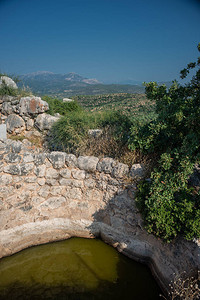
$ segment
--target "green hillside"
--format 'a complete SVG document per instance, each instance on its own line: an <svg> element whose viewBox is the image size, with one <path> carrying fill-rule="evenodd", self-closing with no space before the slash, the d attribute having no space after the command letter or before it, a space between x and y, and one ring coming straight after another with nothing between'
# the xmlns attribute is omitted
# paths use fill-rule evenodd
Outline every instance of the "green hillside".
<svg viewBox="0 0 200 300"><path fill-rule="evenodd" d="M147 99L147 97L143 94L118 93L117 93L115 94L93 95L85 96L87 95L81 96L77 96L73 97L78 103L87 110L90 111L116 110L120 110L124 114L125 114L131 118L147 120L151 119L155 117L155 103Z"/></svg>

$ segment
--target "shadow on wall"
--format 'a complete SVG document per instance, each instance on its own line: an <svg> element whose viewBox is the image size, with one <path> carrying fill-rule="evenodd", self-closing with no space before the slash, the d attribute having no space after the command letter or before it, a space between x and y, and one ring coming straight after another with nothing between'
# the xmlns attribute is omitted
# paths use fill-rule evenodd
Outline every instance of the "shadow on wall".
<svg viewBox="0 0 200 300"><path fill-rule="evenodd" d="M93 214L94 222L88 228L93 235L100 238L107 243L115 247L118 251L135 260L142 263L147 264L150 268L157 282L167 296L169 289L169 285L175 276L182 274L185 272L190 275L196 275L199 263L198 260L198 248L195 243L187 241L180 237L177 238L173 243L169 244L163 242L159 239L155 238L152 234L148 234L143 227L143 221L134 201L134 194L136 189L136 185L130 185L118 193L107 202L104 208L98 210Z"/></svg>

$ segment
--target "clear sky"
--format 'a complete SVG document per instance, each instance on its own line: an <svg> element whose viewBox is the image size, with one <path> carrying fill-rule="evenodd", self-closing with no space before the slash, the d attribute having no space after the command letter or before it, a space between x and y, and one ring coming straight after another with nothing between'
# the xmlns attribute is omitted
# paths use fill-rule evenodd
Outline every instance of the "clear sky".
<svg viewBox="0 0 200 300"><path fill-rule="evenodd" d="M200 1L194 0L0 0L0 71L9 73L22 74L45 70L57 73L75 72L87 77L109 82L131 79L141 81L167 81L177 78L180 70L191 61L196 60L198 53L196 46L200 40Z"/></svg>

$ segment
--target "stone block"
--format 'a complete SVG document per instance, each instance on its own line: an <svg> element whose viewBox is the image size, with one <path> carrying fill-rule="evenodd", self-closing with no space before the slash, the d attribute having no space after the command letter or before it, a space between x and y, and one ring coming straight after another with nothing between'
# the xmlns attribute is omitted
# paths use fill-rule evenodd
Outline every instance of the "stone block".
<svg viewBox="0 0 200 300"><path fill-rule="evenodd" d="M12 133L20 133L25 130L25 123L23 119L19 116L15 114L10 114L6 120L5 122L7 127L7 132Z"/></svg>
<svg viewBox="0 0 200 300"><path fill-rule="evenodd" d="M66 168L61 170L60 171L60 175L65 178L69 178L68 179L71 177L71 170L70 170Z"/></svg>
<svg viewBox="0 0 200 300"><path fill-rule="evenodd" d="M136 179L141 179L145 176L146 170L144 165L142 164L136 164L132 165L130 172L130 176Z"/></svg>
<svg viewBox="0 0 200 300"><path fill-rule="evenodd" d="M46 165L44 164L42 165L36 166L34 170L35 175L38 177L44 177L46 173Z"/></svg>
<svg viewBox="0 0 200 300"><path fill-rule="evenodd" d="M77 159L75 155L71 154L66 154L65 161L67 166L70 167L76 167L77 165Z"/></svg>
<svg viewBox="0 0 200 300"><path fill-rule="evenodd" d="M50 130L52 126L55 122L59 120L59 117L49 115L49 114L44 113L39 115L38 115L35 122L35 126L39 128L39 130L43 131L44 130Z"/></svg>
<svg viewBox="0 0 200 300"><path fill-rule="evenodd" d="M114 163L115 165L115 161L111 158L103 158L97 165L97 170L100 172L109 173L107 174L112 174L113 168Z"/></svg>
<svg viewBox="0 0 200 300"><path fill-rule="evenodd" d="M51 197L47 200L41 204L41 207L49 208L50 209L54 209L59 208L62 204L66 202L66 199L64 197L60 196L61 197Z"/></svg>
<svg viewBox="0 0 200 300"><path fill-rule="evenodd" d="M11 152L12 153L10 153L6 156L5 157L5 161L8 163L20 163L21 161L21 156L19 154Z"/></svg>
<svg viewBox="0 0 200 300"><path fill-rule="evenodd" d="M85 171L83 170L72 170L72 175L74 179L76 179L80 180L85 179Z"/></svg>
<svg viewBox="0 0 200 300"><path fill-rule="evenodd" d="M66 154L63 152L53 151L55 152L51 152L48 156L48 158L52 164L54 168L58 169L64 167L65 165L65 158Z"/></svg>
<svg viewBox="0 0 200 300"><path fill-rule="evenodd" d="M100 160L96 157L92 156L80 156L79 158L78 156L77 163L78 167L83 170L90 172L95 172L96 170L97 165L99 161Z"/></svg>
<svg viewBox="0 0 200 300"><path fill-rule="evenodd" d="M113 169L112 175L117 178L122 178L129 173L129 169L128 165L121 163L116 163L116 164Z"/></svg>
<svg viewBox="0 0 200 300"><path fill-rule="evenodd" d="M34 164L33 163L25 164L26 163L20 165L21 172L21 175L27 175L33 170Z"/></svg>
<svg viewBox="0 0 200 300"><path fill-rule="evenodd" d="M52 168L48 168L46 171L46 178L49 179L56 179L60 176L59 175L58 171Z"/></svg>
<svg viewBox="0 0 200 300"><path fill-rule="evenodd" d="M6 124L0 124L0 140L3 139L7 139L7 135Z"/></svg>

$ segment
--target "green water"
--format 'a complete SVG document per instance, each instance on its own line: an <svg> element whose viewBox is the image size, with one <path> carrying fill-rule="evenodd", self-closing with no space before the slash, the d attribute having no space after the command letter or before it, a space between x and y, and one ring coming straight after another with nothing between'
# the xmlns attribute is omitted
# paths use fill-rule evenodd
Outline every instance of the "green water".
<svg viewBox="0 0 200 300"><path fill-rule="evenodd" d="M119 253L113 248L99 240L78 238L73 238L68 240L39 246L24 250L12 256L0 260L0 299L12 300L17 299L23 300L24 299L56 299L60 300L65 299L104 299L118 299L153 300L160 299L159 296L160 291L148 268L145 266L131 260Z"/></svg>

